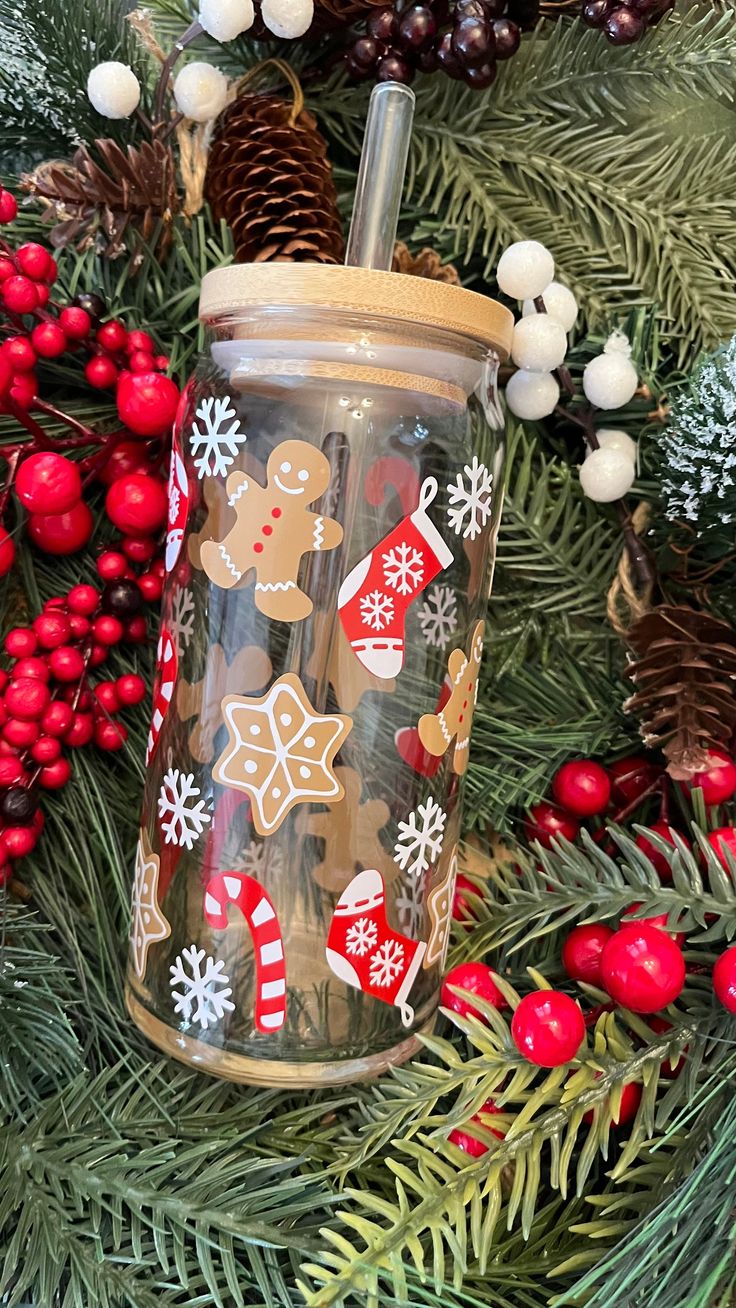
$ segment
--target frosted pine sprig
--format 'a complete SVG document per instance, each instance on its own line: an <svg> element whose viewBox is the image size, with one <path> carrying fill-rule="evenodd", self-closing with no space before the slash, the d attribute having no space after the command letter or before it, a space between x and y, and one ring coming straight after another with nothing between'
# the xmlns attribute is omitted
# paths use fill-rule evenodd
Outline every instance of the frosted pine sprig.
<svg viewBox="0 0 736 1308"><path fill-rule="evenodd" d="M724 348L701 365L691 380L690 386L673 400L669 427L661 443L664 469L661 486L668 518L682 520L696 525L699 535L717 526L726 526L736 521L736 335Z"/></svg>

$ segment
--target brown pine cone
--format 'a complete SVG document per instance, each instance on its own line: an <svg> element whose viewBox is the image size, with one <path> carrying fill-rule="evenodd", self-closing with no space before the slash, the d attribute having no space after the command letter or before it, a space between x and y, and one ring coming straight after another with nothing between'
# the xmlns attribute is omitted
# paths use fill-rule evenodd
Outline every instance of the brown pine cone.
<svg viewBox="0 0 736 1308"><path fill-rule="evenodd" d="M661 605L639 618L626 637L635 655L628 672L636 687L635 693L624 705L625 710L636 713L641 719L640 732L647 746L661 746L668 761L667 771L676 780L685 780L708 766L708 751L729 745L736 729L736 631L726 622L706 612L701 612L684 605L673 606Z"/></svg>
<svg viewBox="0 0 736 1308"><path fill-rule="evenodd" d="M319 133L314 117L304 109L295 116L293 106L275 95L245 93L230 106L221 119L210 151L205 182L205 195L216 219L224 219L231 228L238 262L275 261L310 261L333 264L343 262L344 238L326 142Z"/></svg>
<svg viewBox="0 0 736 1308"><path fill-rule="evenodd" d="M452 285L460 285L459 273L452 263L443 264L437 252L430 247L425 247L415 255L411 253L405 243L397 241L395 247L391 271L428 278Z"/></svg>

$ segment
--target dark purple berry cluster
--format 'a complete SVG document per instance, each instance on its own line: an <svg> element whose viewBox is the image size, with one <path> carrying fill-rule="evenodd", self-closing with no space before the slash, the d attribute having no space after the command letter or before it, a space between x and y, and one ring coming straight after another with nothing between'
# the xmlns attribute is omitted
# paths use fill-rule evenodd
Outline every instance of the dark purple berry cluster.
<svg viewBox="0 0 736 1308"><path fill-rule="evenodd" d="M608 41L615 45L624 45L636 42L643 36L647 28L655 24L666 12L674 7L674 0L585 0L582 11L583 20L591 27L602 29Z"/></svg>
<svg viewBox="0 0 736 1308"><path fill-rule="evenodd" d="M534 22L538 11L538 0L443 0L427 0L424 4L397 0L393 5L373 10L367 21L366 30L345 53L348 75L357 80L372 78L381 81L411 82L417 70L427 73L439 71L478 89L490 86L496 77L497 63L514 55L519 47L522 27Z"/></svg>

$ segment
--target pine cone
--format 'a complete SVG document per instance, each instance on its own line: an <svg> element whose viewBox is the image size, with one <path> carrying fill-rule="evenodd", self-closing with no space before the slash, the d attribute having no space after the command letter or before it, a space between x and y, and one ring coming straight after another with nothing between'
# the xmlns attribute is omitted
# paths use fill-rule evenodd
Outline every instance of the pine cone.
<svg viewBox="0 0 736 1308"><path fill-rule="evenodd" d="M344 240L327 148L311 114L303 109L292 123L292 106L277 96L251 93L239 97L223 115L210 152L205 183L205 195L216 218L225 220L231 228L238 261L310 261L333 264L343 262Z"/></svg>
<svg viewBox="0 0 736 1308"><path fill-rule="evenodd" d="M419 276L436 280L447 284L460 285L460 279L456 268L451 263L443 264L438 253L429 247L423 248L414 256L403 242L396 242L392 264L392 270L404 274Z"/></svg>
<svg viewBox="0 0 736 1308"><path fill-rule="evenodd" d="M736 729L736 631L726 622L706 612L699 612L689 607L662 605L646 614L635 623L627 638L635 654L628 674L637 687L635 694L624 704L625 710L638 714L641 719L641 735L648 746L660 745L668 761L667 770L675 780L684 780L708 766L708 751L729 744Z"/></svg>
<svg viewBox="0 0 736 1308"><path fill-rule="evenodd" d="M155 236L158 225L162 223L157 239L158 256L163 258L171 242L171 221L179 206L174 155L170 147L159 140L124 149L111 139L100 139L90 148L83 146L78 149L70 162L47 162L22 179L22 187L46 204L46 219L54 224L50 239L56 247L76 243L81 250L100 242L107 257L113 258L125 252L128 228L133 226L147 243Z"/></svg>

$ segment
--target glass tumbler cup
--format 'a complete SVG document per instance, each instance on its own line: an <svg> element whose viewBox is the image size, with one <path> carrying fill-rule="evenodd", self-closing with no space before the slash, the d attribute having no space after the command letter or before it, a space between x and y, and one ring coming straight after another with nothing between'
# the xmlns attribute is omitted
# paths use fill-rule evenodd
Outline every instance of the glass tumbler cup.
<svg viewBox="0 0 736 1308"><path fill-rule="evenodd" d="M409 1057L434 1021L448 940L465 776L501 498L503 449L496 386L497 365L508 351L512 320L507 310L474 292L420 278L364 269L260 263L216 270L204 278L199 312L207 326L207 350L181 402L172 455L163 613L135 877L127 1002L134 1020L156 1045L189 1064L233 1080L278 1086L332 1084L367 1078Z"/></svg>

